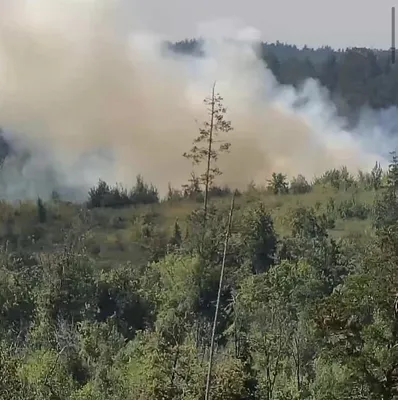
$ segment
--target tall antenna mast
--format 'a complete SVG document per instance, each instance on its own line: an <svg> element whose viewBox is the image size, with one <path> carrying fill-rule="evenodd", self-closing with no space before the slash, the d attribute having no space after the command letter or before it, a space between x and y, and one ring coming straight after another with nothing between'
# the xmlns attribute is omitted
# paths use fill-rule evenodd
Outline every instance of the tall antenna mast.
<svg viewBox="0 0 398 400"><path fill-rule="evenodd" d="M392 64L395 64L395 22L395 7L392 7L391 12L391 60Z"/></svg>

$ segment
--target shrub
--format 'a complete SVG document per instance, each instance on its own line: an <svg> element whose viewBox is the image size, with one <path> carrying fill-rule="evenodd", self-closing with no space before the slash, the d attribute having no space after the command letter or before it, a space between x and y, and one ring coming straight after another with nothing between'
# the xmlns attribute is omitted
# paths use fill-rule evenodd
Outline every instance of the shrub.
<svg viewBox="0 0 398 400"><path fill-rule="evenodd" d="M344 200L338 207L338 212L340 217L344 219L349 219L356 218L364 220L367 219L371 212L370 207L364 204L357 201L355 197L353 197L349 200Z"/></svg>
<svg viewBox="0 0 398 400"><path fill-rule="evenodd" d="M349 173L347 167L343 167L340 169L334 169L326 171L321 177L315 179L314 184L317 185L331 186L333 188L337 190L343 189L346 190L351 187L355 186L355 180L353 176Z"/></svg>
<svg viewBox="0 0 398 400"><path fill-rule="evenodd" d="M120 185L116 185L112 188L105 182L100 179L98 185L89 191L89 198L87 206L90 208L106 207L115 208L120 208L133 205L158 203L159 201L158 190L151 184L145 183L141 175L137 175L136 185L129 191Z"/></svg>
<svg viewBox="0 0 398 400"><path fill-rule="evenodd" d="M303 175L299 175L295 178L293 178L290 184L290 192L293 194L304 194L310 192L312 189L311 185L309 184Z"/></svg>

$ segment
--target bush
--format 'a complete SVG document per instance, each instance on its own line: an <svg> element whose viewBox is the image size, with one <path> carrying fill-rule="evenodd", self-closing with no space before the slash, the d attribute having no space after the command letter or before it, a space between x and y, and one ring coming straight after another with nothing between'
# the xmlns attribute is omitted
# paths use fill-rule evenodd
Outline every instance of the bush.
<svg viewBox="0 0 398 400"><path fill-rule="evenodd" d="M338 207L338 212L340 217L344 219L348 219L357 218L363 220L367 219L371 212L371 208L364 204L357 201L355 197L353 197L349 200L344 200Z"/></svg>
<svg viewBox="0 0 398 400"><path fill-rule="evenodd" d="M136 184L130 193L130 198L131 204L135 205L142 204L151 204L159 202L159 198L158 191L154 185L145 183L141 175L137 176Z"/></svg>
<svg viewBox="0 0 398 400"><path fill-rule="evenodd" d="M231 189L227 186L219 187L221 186L211 186L209 190L209 196L212 197L223 197L230 196L232 193Z"/></svg>
<svg viewBox="0 0 398 400"><path fill-rule="evenodd" d="M293 194L304 194L310 192L312 189L311 185L309 184L303 175L299 175L295 178L293 178L290 184L290 192Z"/></svg>
<svg viewBox="0 0 398 400"><path fill-rule="evenodd" d="M375 165L369 174L369 172L358 171L358 181L361 186L368 190L378 190L382 187L383 179L385 175L381 166L377 161Z"/></svg>
<svg viewBox="0 0 398 400"><path fill-rule="evenodd" d="M159 201L158 190L151 184L145 183L141 175L138 174L136 184L129 192L119 184L111 187L105 182L100 179L98 185L89 191L89 199L87 205L90 208L108 207L111 208L120 208L133 205L158 203Z"/></svg>
<svg viewBox="0 0 398 400"><path fill-rule="evenodd" d="M330 186L337 190L341 189L346 190L351 187L355 186L356 183L354 178L348 171L347 167L343 167L340 169L335 169L326 171L321 177L315 179L314 184L317 185Z"/></svg>
<svg viewBox="0 0 398 400"><path fill-rule="evenodd" d="M267 189L275 195L284 194L288 194L289 190L288 184L286 179L286 175L285 175L281 173L273 173L271 178L268 182Z"/></svg>

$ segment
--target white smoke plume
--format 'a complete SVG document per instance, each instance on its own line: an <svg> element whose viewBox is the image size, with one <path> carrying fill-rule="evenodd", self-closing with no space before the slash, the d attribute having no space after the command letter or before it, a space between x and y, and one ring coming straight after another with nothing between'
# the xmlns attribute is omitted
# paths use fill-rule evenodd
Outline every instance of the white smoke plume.
<svg viewBox="0 0 398 400"><path fill-rule="evenodd" d="M255 45L260 39L256 30L240 26L230 21L218 21L201 25L197 32L204 40L205 57L199 58L163 54L160 38L134 29L134 19L138 18L125 1L93 0L0 0L0 122L17 155L6 158L1 175L3 198L14 199L40 196L46 198L55 188L79 201L100 178L112 184L117 182L130 187L134 184L136 175L141 174L164 194L169 182L176 188L189 178L191 165L182 156L199 132L195 120L203 121L207 114L202 99L209 95L213 82L217 80L217 90L224 98L234 130L228 134L231 144L231 153L220 158L219 166L223 170L222 183L241 188L253 180L262 184L274 172L284 172L290 176L302 173L310 178L328 169L345 165L355 173L358 168L371 168L376 160L384 162L380 146L376 147L374 138L384 134L377 116L366 113L359 127L367 142L344 130L344 121L338 120L326 93L313 81L306 82L300 90L278 85L270 72L256 54Z"/></svg>

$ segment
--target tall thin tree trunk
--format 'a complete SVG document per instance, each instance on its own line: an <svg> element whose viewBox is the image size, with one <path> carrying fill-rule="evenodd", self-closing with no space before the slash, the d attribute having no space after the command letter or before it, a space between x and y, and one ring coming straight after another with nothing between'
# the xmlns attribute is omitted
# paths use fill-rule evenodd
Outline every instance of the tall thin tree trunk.
<svg viewBox="0 0 398 400"><path fill-rule="evenodd" d="M228 224L225 237L224 246L223 256L220 274L219 283L215 314L214 317L212 332L210 347L210 351L208 369L206 387L205 396L205 400L209 400L211 383L211 378L213 363L214 344L215 340L215 335L218 317L220 302L224 273L226 257L228 246L229 239L231 231L233 211L234 210L236 191L234 191L231 203L228 220Z"/></svg>
<svg viewBox="0 0 398 400"><path fill-rule="evenodd" d="M213 141L214 120L215 110L215 87L216 83L214 83L212 89L211 113L210 121L209 138L208 146L207 163L206 174L205 185L204 208L204 229L205 229L207 218L209 187L210 179L211 157Z"/></svg>

